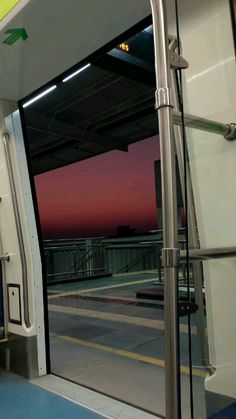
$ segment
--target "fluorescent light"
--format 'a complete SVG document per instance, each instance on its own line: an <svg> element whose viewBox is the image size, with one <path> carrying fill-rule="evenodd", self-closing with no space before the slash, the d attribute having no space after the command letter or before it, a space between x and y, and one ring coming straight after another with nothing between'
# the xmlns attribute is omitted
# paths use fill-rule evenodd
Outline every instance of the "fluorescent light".
<svg viewBox="0 0 236 419"><path fill-rule="evenodd" d="M75 72L70 75L64 79L63 78L63 82L65 82L69 80L80 73L86 69L90 66L92 65L90 63L88 64L83 67L79 69Z"/></svg>
<svg viewBox="0 0 236 419"><path fill-rule="evenodd" d="M23 108L25 108L32 104L33 103L38 100L52 91L58 87L55 85L53 85L53 86L49 88L40 94L35 97L24 104L23 103Z"/></svg>

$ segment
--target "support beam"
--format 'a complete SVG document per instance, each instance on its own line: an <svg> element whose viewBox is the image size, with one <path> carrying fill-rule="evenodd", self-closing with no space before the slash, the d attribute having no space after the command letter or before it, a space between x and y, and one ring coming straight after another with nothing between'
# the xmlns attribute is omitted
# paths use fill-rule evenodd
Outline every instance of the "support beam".
<svg viewBox="0 0 236 419"><path fill-rule="evenodd" d="M100 146L104 151L110 151L115 149L122 151L127 151L127 146L123 146L114 140L109 138L105 139L101 136L96 134L90 134L83 130L68 124L61 121L55 120L53 122L52 128L49 128L52 119L42 114L30 112L28 117L26 121L27 127L34 130L43 132L47 134L56 135L67 138L71 138L86 146L93 147L95 146L98 147ZM90 136L94 139L92 140L86 138Z"/></svg>

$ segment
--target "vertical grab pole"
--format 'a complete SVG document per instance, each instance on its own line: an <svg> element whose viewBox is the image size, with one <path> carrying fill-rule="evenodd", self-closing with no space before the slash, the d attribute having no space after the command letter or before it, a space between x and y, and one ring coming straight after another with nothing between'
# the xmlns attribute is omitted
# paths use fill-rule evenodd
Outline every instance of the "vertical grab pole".
<svg viewBox="0 0 236 419"><path fill-rule="evenodd" d="M169 48L166 4L165 0L150 0L152 11L154 38L155 64L156 76L156 109L158 113L161 160L162 188L163 220L163 239L162 260L164 271L164 293L165 315L165 368L166 412L166 419L177 419L181 418L180 380L179 355L179 337L178 314L178 277L179 249L177 249L177 220L176 187L175 156L174 145L173 120L173 105L171 99L171 85L169 55Z"/></svg>

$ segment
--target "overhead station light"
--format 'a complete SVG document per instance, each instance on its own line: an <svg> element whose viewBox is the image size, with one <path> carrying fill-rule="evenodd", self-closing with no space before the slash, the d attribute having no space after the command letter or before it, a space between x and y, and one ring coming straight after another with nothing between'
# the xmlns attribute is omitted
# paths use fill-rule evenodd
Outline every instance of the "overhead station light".
<svg viewBox="0 0 236 419"><path fill-rule="evenodd" d="M126 43L122 43L118 45L118 48L126 52L129 52L130 49L128 44Z"/></svg>
<svg viewBox="0 0 236 419"><path fill-rule="evenodd" d="M72 78L76 76L80 73L86 69L91 66L91 63L88 64L82 67L73 73L68 76L64 79L63 78L63 82L66 82Z"/></svg>
<svg viewBox="0 0 236 419"><path fill-rule="evenodd" d="M27 102L23 104L23 108L26 108L27 107L41 98L57 88L57 85L53 85L53 86L44 91Z"/></svg>

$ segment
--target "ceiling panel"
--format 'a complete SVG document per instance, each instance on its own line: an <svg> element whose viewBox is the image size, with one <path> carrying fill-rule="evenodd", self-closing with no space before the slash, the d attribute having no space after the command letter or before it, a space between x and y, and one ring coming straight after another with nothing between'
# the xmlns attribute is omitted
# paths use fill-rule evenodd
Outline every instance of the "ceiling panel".
<svg viewBox="0 0 236 419"><path fill-rule="evenodd" d="M85 58L118 36L145 17L150 14L150 7L149 0L101 0L97 1L91 0L21 0L8 16L0 22L0 90L2 98L18 101L28 95ZM5 32L14 28L25 28L29 38L24 41L20 39L10 46L4 43L7 37Z"/></svg>

